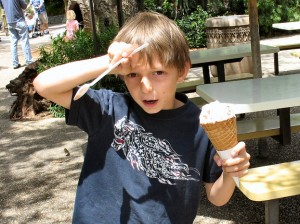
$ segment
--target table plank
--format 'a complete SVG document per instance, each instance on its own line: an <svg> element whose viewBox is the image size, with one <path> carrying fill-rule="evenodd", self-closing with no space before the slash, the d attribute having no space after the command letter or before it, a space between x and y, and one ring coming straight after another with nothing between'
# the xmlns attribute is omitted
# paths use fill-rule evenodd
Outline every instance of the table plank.
<svg viewBox="0 0 300 224"><path fill-rule="evenodd" d="M216 83L205 85L198 85L196 91L199 96L208 102L219 101L231 105L236 114L255 112L276 109L300 106L300 74L292 74L294 75L279 76L266 78L242 80L232 82Z"/></svg>
<svg viewBox="0 0 300 224"><path fill-rule="evenodd" d="M300 194L300 161L296 161L288 163L284 163L262 167L255 168L249 169L249 173L240 179L240 190L250 199L256 201L263 201L270 200L276 198L280 198Z"/></svg>
<svg viewBox="0 0 300 224"><path fill-rule="evenodd" d="M276 23L272 24L272 27L276 29L287 30L289 31L294 30L300 30L300 21L295 21L297 22L290 22L280 23Z"/></svg>
<svg viewBox="0 0 300 224"><path fill-rule="evenodd" d="M244 57L251 56L251 45L249 44L239 44L241 45L227 46L229 47L212 48L203 50L203 49L198 50L190 51L190 56L192 65L195 64L210 62L214 62L231 59ZM263 45L262 43L260 46L260 50L261 54L266 54L279 52L279 48L275 46Z"/></svg>
<svg viewBox="0 0 300 224"><path fill-rule="evenodd" d="M206 84L210 83L209 65L213 65L217 66L218 78L218 82L225 82L225 78L224 65L228 63L239 62L245 57L252 55L251 46L250 44L238 44L240 45L228 46L229 47L212 48L203 50L203 49L198 50L190 51L190 56L192 67L203 67L203 73L204 83ZM274 53L279 52L279 48L275 46L264 45L260 45L260 53L263 54Z"/></svg>

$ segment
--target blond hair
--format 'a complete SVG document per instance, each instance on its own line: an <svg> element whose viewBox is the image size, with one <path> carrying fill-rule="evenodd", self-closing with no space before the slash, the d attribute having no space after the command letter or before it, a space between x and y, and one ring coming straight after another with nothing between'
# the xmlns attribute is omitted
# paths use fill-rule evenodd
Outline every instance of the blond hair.
<svg viewBox="0 0 300 224"><path fill-rule="evenodd" d="M68 10L66 13L66 19L69 20L74 20L76 17L76 15L74 11L72 10Z"/></svg>
<svg viewBox="0 0 300 224"><path fill-rule="evenodd" d="M186 62L190 63L189 52L189 46L184 34L176 24L174 21L161 14L154 12L141 12L137 14L127 22L125 24L114 39L114 41L124 42L132 44L136 44L141 45L147 41L150 45L142 51L142 55L147 62L152 66L153 57L158 56L161 63L168 67L174 67L181 71L185 68Z"/></svg>

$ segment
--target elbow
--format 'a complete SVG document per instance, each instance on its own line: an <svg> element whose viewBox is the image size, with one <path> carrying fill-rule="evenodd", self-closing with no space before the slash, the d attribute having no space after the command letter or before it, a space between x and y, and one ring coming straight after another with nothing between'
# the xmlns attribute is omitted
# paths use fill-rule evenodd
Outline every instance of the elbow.
<svg viewBox="0 0 300 224"><path fill-rule="evenodd" d="M226 205L228 203L229 199L227 200L228 199L219 200L221 199L215 200L214 200L210 198L209 197L209 201L215 206L220 207Z"/></svg>
<svg viewBox="0 0 300 224"><path fill-rule="evenodd" d="M44 83L38 75L33 81L33 85L36 92L41 96L47 98L47 88L45 84L44 86Z"/></svg>
<svg viewBox="0 0 300 224"><path fill-rule="evenodd" d="M227 204L229 202L227 201L222 201L224 202L217 201L219 202L213 202L211 201L212 204L218 207L221 207Z"/></svg>

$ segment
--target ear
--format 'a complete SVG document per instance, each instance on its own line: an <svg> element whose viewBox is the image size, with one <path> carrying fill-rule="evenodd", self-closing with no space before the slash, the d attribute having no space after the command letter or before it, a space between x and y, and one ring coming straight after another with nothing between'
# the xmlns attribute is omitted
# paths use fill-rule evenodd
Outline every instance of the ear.
<svg viewBox="0 0 300 224"><path fill-rule="evenodd" d="M181 74L178 78L177 82L179 83L184 81L189 71L191 66L190 62L186 62L185 65L185 66L182 72L181 73Z"/></svg>

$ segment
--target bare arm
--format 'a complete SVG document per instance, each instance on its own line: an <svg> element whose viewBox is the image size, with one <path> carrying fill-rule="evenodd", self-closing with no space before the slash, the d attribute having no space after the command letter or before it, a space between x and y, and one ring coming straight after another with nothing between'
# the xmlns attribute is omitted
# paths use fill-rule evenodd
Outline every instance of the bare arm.
<svg viewBox="0 0 300 224"><path fill-rule="evenodd" d="M86 82L94 79L107 69L109 65L109 57L112 59L110 63L114 63L118 60L123 57L127 57L132 51L135 47L129 44L115 42L109 47L108 52L109 54L104 56L80 61L73 62L55 67L49 69L43 72L36 77L33 84L37 92L42 96L68 109L70 108L72 93L73 89L77 86ZM121 74L125 75L130 73L131 69L131 64L130 59L127 59L119 65L115 70L110 73L115 74ZM136 55L129 57L136 57Z"/></svg>
<svg viewBox="0 0 300 224"><path fill-rule="evenodd" d="M232 177L234 176L241 177L247 174L248 172L250 156L246 151L245 144L244 142L241 142L235 146L234 154L232 159L222 161L216 154L215 159L218 165L222 165L223 171L222 175L218 179L215 183L205 183L206 190L207 196L210 202L218 206L221 206L227 203L230 199L233 193L235 188L235 184Z"/></svg>
<svg viewBox="0 0 300 224"><path fill-rule="evenodd" d="M86 60L78 61L66 64L51 68L43 72L36 77L33 84L37 92L42 96L68 109L70 108L72 93L73 88L90 80L94 79L101 73L108 68L109 63L108 56L104 56Z"/></svg>

